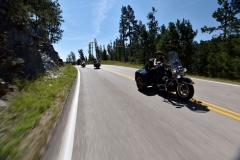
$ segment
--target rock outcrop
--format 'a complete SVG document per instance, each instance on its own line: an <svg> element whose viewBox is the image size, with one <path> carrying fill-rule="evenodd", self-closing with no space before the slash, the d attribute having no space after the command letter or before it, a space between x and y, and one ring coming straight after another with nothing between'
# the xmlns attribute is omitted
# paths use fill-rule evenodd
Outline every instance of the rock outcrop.
<svg viewBox="0 0 240 160"><path fill-rule="evenodd" d="M33 39L29 37L22 32L16 29L11 27L4 23L3 23L0 18L1 23L0 24L0 31L3 31L7 33L7 37L6 40L7 44L5 48L8 50L11 50L9 57L14 57L15 59L20 58L24 60L22 67L17 66L16 69L18 75L26 77L27 76L32 76L46 71L46 67L43 66L49 65L43 62L43 58L42 54L44 54L48 56L54 63L54 65L58 65L60 60L60 58L58 54L54 49L53 45L45 43L40 44L40 46L35 45L31 45L34 43ZM1 78L5 80L4 74L5 75L10 71L6 69L6 64L5 67L0 67L0 78Z"/></svg>
<svg viewBox="0 0 240 160"><path fill-rule="evenodd" d="M54 49L53 45L45 43L34 43L33 39L25 34L21 31L4 23L0 17L0 84L1 82L0 89L0 93L4 93L6 90L5 86L6 86L5 82L9 83L16 77L31 78L39 73L43 73L50 69L56 65L63 65L62 61L57 53Z"/></svg>

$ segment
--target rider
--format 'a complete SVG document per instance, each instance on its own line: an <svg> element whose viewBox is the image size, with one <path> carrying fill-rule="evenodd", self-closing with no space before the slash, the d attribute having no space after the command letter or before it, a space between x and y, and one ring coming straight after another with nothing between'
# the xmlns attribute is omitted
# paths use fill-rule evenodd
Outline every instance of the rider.
<svg viewBox="0 0 240 160"><path fill-rule="evenodd" d="M160 84L163 84L163 80L162 79L164 75L164 68L163 64L166 64L166 62L163 56L163 55L162 51L157 51L156 54L157 56L154 60L154 64L153 64L155 68L158 66L156 65L161 65L160 67L156 69L155 73L155 75L159 75Z"/></svg>

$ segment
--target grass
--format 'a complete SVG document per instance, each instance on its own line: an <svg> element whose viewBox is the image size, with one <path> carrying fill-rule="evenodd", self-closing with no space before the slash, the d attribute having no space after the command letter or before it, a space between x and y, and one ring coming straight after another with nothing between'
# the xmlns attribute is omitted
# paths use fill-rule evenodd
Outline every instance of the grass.
<svg viewBox="0 0 240 160"><path fill-rule="evenodd" d="M73 83L77 73L76 67L69 65L65 65L65 67L61 67L59 71L64 74L57 78L47 78L44 76L40 76L34 80L28 81L18 81L18 85L19 85L21 89L13 99L10 99L10 107L0 110L0 159L5 159L5 158L13 160L18 159L38 159L43 150L44 147L47 142L49 134L51 131L62 109L64 102Z"/></svg>
<svg viewBox="0 0 240 160"><path fill-rule="evenodd" d="M234 80L219 78L208 77L196 75L186 73L187 75L188 76L193 78L197 78L206 80L210 80L214 81L227 83L236 84L240 85L240 80ZM144 66L142 65L127 62L125 63L126 62L113 61L107 60L109 61L101 61L101 64L113 65L122 66L134 68L138 69Z"/></svg>

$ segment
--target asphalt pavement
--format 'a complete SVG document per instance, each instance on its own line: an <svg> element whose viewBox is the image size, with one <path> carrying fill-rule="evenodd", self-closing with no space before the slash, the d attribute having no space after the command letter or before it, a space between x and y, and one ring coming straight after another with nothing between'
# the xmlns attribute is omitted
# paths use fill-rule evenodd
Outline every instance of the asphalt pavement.
<svg viewBox="0 0 240 160"><path fill-rule="evenodd" d="M207 106L194 102L188 102L180 101L174 94L158 93L150 88L144 92L139 92L134 81L134 73L136 69L118 66L102 65L100 69L94 69L92 65L88 65L84 68L77 66L80 72L80 79L76 79L62 114L57 124L42 160L50 160L61 159L65 150L69 136L73 136L73 144L67 152L73 160L194 160L239 160L240 150L240 121L232 117L240 117L240 87L238 86L194 79L195 85L195 92L194 97L198 100L202 100ZM72 118L70 111L73 103L77 103L76 118ZM78 101L74 101L74 96L78 82L80 83ZM72 134L68 134L71 127L67 127L71 121L69 119L75 122Z"/></svg>

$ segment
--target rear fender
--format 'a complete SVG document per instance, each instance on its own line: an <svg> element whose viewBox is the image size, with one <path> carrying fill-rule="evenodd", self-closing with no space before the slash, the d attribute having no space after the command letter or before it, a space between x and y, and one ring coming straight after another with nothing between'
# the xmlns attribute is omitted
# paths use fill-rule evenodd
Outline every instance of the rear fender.
<svg viewBox="0 0 240 160"><path fill-rule="evenodd" d="M136 72L135 75L135 80L136 82L136 78L138 75L142 77L144 82L147 82L147 73L141 70L141 71Z"/></svg>

